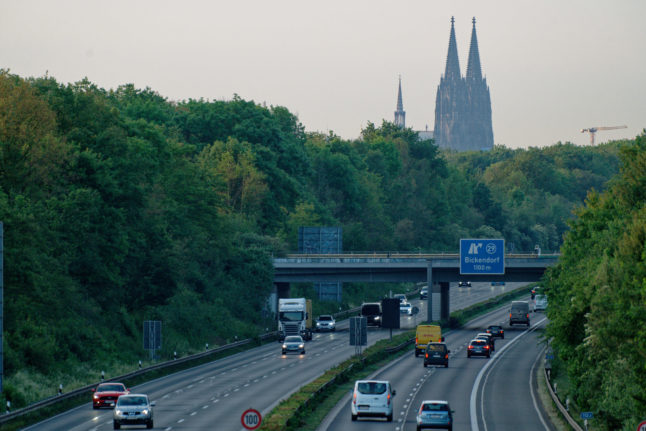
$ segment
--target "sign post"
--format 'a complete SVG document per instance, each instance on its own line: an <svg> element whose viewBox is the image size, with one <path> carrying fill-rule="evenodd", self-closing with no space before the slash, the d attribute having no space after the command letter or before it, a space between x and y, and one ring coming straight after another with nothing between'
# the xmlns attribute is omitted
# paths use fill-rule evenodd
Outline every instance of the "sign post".
<svg viewBox="0 0 646 431"><path fill-rule="evenodd" d="M244 428L248 430L254 430L260 427L262 420L261 414L256 409L250 408L243 412L241 418L241 422Z"/></svg>

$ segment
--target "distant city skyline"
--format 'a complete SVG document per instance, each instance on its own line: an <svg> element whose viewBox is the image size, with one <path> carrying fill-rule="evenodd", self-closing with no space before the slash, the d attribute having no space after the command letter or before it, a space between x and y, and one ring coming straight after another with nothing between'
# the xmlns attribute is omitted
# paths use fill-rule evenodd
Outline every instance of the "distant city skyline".
<svg viewBox="0 0 646 431"><path fill-rule="evenodd" d="M646 1L574 0L568 2L516 0L485 2L473 0L443 4L414 0L402 3L379 0L332 1L317 5L295 0L234 2L191 0L184 2L141 0L135 1L67 0L59 3L42 0L4 0L0 20L0 67L23 77L51 76L63 84L87 79L107 90L130 82L139 88L149 87L170 100L204 99L231 100L236 93L243 99L287 108L297 116L308 132L333 132L346 139L355 139L369 122L393 121L400 75L407 126L415 130L434 129L435 97L446 59L450 18L454 16L460 65L466 65L472 18L477 17L481 66L491 90L494 143L512 148L543 147L560 141L589 146L590 138L583 128L628 125L626 129L599 131L595 139L598 144L612 139L631 139L646 127L646 84L644 79L646 43Z"/></svg>

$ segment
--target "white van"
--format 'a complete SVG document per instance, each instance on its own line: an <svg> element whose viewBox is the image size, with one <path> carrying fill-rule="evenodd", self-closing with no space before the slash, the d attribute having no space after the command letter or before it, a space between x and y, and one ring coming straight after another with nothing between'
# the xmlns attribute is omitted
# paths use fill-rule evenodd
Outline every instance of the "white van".
<svg viewBox="0 0 646 431"><path fill-rule="evenodd" d="M537 294L535 297L534 311L536 312L541 311L545 311L548 303L546 295L542 294Z"/></svg>
<svg viewBox="0 0 646 431"><path fill-rule="evenodd" d="M388 422L392 422L393 418L393 402L392 398L396 393L388 381L374 380L360 380L355 382L351 403L351 411L352 421L356 421L359 416L366 417L385 417Z"/></svg>

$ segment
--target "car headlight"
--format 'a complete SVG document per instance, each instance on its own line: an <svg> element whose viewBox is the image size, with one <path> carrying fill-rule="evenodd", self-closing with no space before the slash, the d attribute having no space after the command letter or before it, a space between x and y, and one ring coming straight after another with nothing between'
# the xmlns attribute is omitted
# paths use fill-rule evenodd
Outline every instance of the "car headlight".
<svg viewBox="0 0 646 431"><path fill-rule="evenodd" d="M142 409L142 414L146 416L149 414L149 410L148 409L144 409L143 411Z"/></svg>
<svg viewBox="0 0 646 431"><path fill-rule="evenodd" d="M286 349L287 347L286 343L285 345L284 343L282 346L283 349Z"/></svg>
<svg viewBox="0 0 646 431"><path fill-rule="evenodd" d="M93 399L97 399L100 397L96 394L94 394L93 397Z"/></svg>
<svg viewBox="0 0 646 431"><path fill-rule="evenodd" d="M318 321L316 324L317 327L321 325L320 324Z"/></svg>
<svg viewBox="0 0 646 431"><path fill-rule="evenodd" d="M120 410L115 410L115 414L116 416L120 416L124 413Z"/></svg>
<svg viewBox="0 0 646 431"><path fill-rule="evenodd" d="M381 317L377 316L373 319L376 320L380 320L380 318Z"/></svg>
<svg viewBox="0 0 646 431"><path fill-rule="evenodd" d="M305 345L301 344L300 343L299 348L303 349L301 348L304 348L304 346Z"/></svg>

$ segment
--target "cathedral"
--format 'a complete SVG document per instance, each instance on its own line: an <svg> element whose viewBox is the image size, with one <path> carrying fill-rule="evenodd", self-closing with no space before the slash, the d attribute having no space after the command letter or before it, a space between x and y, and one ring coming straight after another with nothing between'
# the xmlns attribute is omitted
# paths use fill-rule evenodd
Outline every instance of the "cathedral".
<svg viewBox="0 0 646 431"><path fill-rule="evenodd" d="M425 131L419 132L421 136L428 137L430 133L439 147L461 151L488 150L493 147L492 115L489 89L486 82L486 78L482 77L474 17L467 68L465 77L461 76L458 57L454 26L454 19L452 16L448 51L445 72L441 79L437 90L435 116L435 127L432 133ZM400 78L398 90L397 107L395 113L395 124L401 127L405 127L405 113L403 109Z"/></svg>

